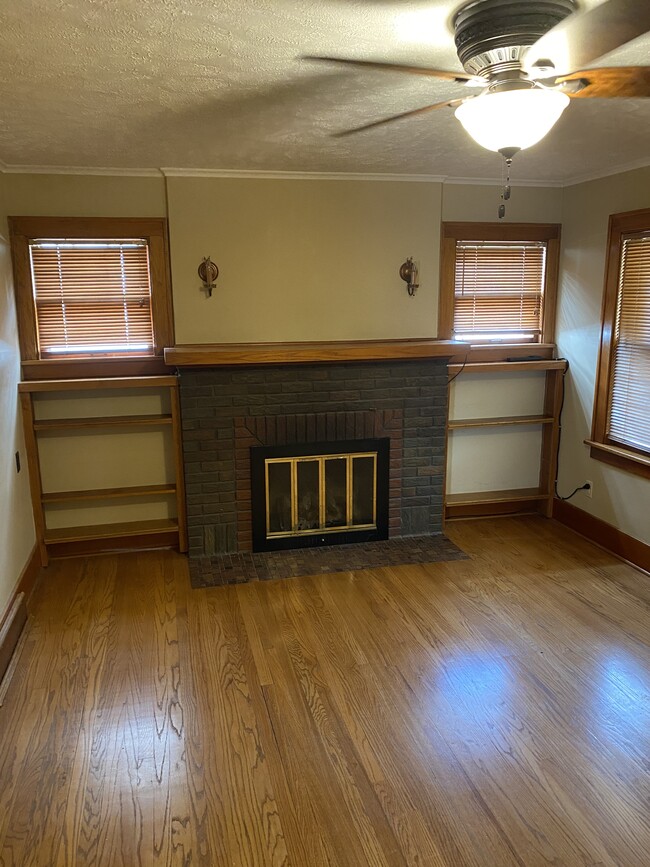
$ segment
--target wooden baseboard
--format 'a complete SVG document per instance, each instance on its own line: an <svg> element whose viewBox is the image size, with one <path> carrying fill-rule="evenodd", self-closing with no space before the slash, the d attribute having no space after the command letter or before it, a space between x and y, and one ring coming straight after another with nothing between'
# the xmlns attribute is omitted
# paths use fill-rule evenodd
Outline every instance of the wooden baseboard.
<svg viewBox="0 0 650 867"><path fill-rule="evenodd" d="M0 684L3 679L9 665L27 619L27 611L24 593L19 593L14 599L13 604L8 613L0 630Z"/></svg>
<svg viewBox="0 0 650 867"><path fill-rule="evenodd" d="M3 610L0 611L0 629L3 627L16 598L20 593L24 593L26 603L29 603L31 595L36 585L41 569L41 565L38 547L36 544L31 552L14 588Z"/></svg>
<svg viewBox="0 0 650 867"><path fill-rule="evenodd" d="M0 616L0 682L8 666L20 637L27 618L27 604L36 585L41 566L38 548L36 545L30 555L20 575L16 586Z"/></svg>
<svg viewBox="0 0 650 867"><path fill-rule="evenodd" d="M650 545L634 538L626 534L612 525L566 502L556 499L553 503L553 518L577 532L592 542L645 571L650 573Z"/></svg>
<svg viewBox="0 0 650 867"><path fill-rule="evenodd" d="M508 517L521 514L532 514L540 512L540 502L535 500L518 500L498 503L468 504L448 504L445 509L445 518L450 521L471 518Z"/></svg>

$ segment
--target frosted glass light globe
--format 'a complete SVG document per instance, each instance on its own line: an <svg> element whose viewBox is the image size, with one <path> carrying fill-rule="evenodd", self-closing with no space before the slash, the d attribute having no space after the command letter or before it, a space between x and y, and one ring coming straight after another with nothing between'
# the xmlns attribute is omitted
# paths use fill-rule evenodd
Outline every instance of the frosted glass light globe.
<svg viewBox="0 0 650 867"><path fill-rule="evenodd" d="M536 87L532 88L488 93L463 102L455 111L455 115L472 138L480 145L492 151L499 151L505 148L524 149L537 143L549 132L569 103L569 96L559 91Z"/></svg>

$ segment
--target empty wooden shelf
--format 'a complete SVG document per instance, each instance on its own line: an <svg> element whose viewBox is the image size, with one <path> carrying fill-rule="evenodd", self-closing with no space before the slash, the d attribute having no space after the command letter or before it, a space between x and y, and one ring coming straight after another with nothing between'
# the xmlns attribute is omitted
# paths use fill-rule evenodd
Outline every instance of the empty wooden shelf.
<svg viewBox="0 0 650 867"><path fill-rule="evenodd" d="M187 551L187 536L178 390L178 381L176 376L143 377L34 381L19 384L36 533L42 564L47 565L50 554L71 554L110 548L111 542L126 547L141 547L147 544L177 544L181 551ZM39 434L47 434L47 439L68 434L103 437L138 431L154 431L161 428L171 430L174 476L174 481L155 484L140 484L43 491ZM156 389L162 401L169 404L170 412L131 414L81 415L58 418L37 417L35 407L41 395L50 395L50 401L58 393L74 407L75 400L100 400L117 396L129 402L139 401L140 396L137 389L156 403ZM91 525L48 528L48 517L52 509L71 508L97 509L104 500L114 501L112 509L124 510L127 501L141 504L136 508L141 514L158 501L157 511L166 510L165 497L175 500L176 517L112 522L98 521ZM129 475L116 466L116 477ZM162 464L158 469L163 478L167 475ZM77 467L71 462L70 470Z"/></svg>
<svg viewBox="0 0 650 867"><path fill-rule="evenodd" d="M552 424L554 420L553 416L536 415L520 416L505 416L481 418L473 418L450 420L448 423L448 428L453 429L477 427L498 426Z"/></svg>
<svg viewBox="0 0 650 867"><path fill-rule="evenodd" d="M117 488L93 489L71 491L45 492L42 496L42 503L69 502L88 500L117 499L139 497L151 497L176 494L176 484L163 484L159 485L132 486Z"/></svg>
<svg viewBox="0 0 650 867"><path fill-rule="evenodd" d="M158 534L162 532L177 531L179 526L177 521L170 519L156 519L158 520L123 522L98 525L80 526L50 529L45 531L45 539L47 543L76 541L83 540L121 538L130 536Z"/></svg>
<svg viewBox="0 0 650 867"><path fill-rule="evenodd" d="M468 493L448 493L445 497L445 515L447 519L528 512L540 512L549 518L552 513L557 464L557 451L559 439L559 416L562 403L563 377L567 369L567 361L547 359L534 361L488 362L449 365L450 377L454 378L462 372L495 375L494 388L498 388L498 374L529 371L544 373L545 378L543 404L540 413L489 417L449 419L447 426L450 436L455 430L489 428L504 429L515 426L541 425L541 442L538 486L534 488L517 488L506 490L480 491Z"/></svg>
<svg viewBox="0 0 650 867"><path fill-rule="evenodd" d="M35 431L45 430L76 429L110 427L121 427L126 428L142 426L155 426L173 424L172 414L162 414L160 415L145 415L94 417L35 419L33 427Z"/></svg>

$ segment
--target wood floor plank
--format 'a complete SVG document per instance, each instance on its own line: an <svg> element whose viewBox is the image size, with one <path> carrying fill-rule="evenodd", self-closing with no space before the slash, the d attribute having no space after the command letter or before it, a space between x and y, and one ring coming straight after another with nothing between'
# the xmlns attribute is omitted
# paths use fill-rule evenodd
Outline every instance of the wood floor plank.
<svg viewBox="0 0 650 867"><path fill-rule="evenodd" d="M174 575L181 684L179 690L182 697L183 717L183 741L185 764L185 791L186 801L183 806L187 816L187 820L176 823L174 830L174 841L177 849L183 852L187 866L209 867L216 859L216 851L212 848L208 834L209 815L205 779L205 761L204 738L209 738L209 729L204 726L200 708L200 700L205 692L200 670L201 655L196 656L198 637L190 620L188 612L192 604L192 594L187 585L186 570L176 561L172 565ZM201 604L202 594L196 593L197 604ZM210 825L214 825L217 819L212 819Z"/></svg>
<svg viewBox="0 0 650 867"><path fill-rule="evenodd" d="M505 813L516 813L518 804L526 803L526 821L534 828L551 828L553 833L539 834L541 864L547 856L547 848L554 852L565 848L567 863L582 863L586 852L597 838L596 830L577 811L569 796L555 780L554 756L557 750L576 759L571 739L565 740L557 719L552 721L537 712L537 696L533 690L526 689L526 702L509 701L507 709L503 707L504 692L519 692L522 686L521 675L511 659L497 656L473 636L467 652L456 660L452 667L441 665L440 670L445 682L437 684L433 700L439 701L441 695L448 692L463 709L461 717L449 716L449 706L438 705L440 721L446 722L444 734L457 755L464 756L467 762L475 762L474 751L466 745L479 743L476 727L488 737L480 743L481 751L493 766L488 776L473 771L472 775L489 793L487 798L495 811L500 799L497 791L492 791L494 778L508 780L507 800L511 802ZM540 813L539 797L550 803L544 794L553 791L554 811L551 822ZM603 849L599 854L604 863L616 863L607 859L607 852ZM581 763L573 761L572 777ZM532 781L534 789L527 791L527 781ZM590 770L593 777L599 776L591 765ZM564 783L572 778L562 773Z"/></svg>
<svg viewBox="0 0 650 867"><path fill-rule="evenodd" d="M330 691L330 681L323 676L321 661L323 655L307 624L306 610L301 603L302 596L291 582L286 582L282 587L289 618L294 629L287 647L304 697L314 722L314 728L330 759L344 803L349 814L349 822L355 829L363 850L364 863L370 865L405 864L400 847L384 814L379 799L362 767L356 746L334 704Z"/></svg>
<svg viewBox="0 0 650 867"><path fill-rule="evenodd" d="M21 849L30 854L27 862L57 864L59 849L67 845L70 828L65 818L69 803L78 793L71 790L78 742L89 687L101 665L105 632L110 609L114 568L98 572L82 567L76 571L78 579L72 593L60 610L62 620L48 637L45 648L34 655L32 673L36 690L43 695L43 703L33 715L23 721L30 726L21 733L28 740L16 787L9 822L3 834L0 863L23 863L14 854Z"/></svg>
<svg viewBox="0 0 650 867"><path fill-rule="evenodd" d="M208 729L216 734L215 743L205 742L208 792L212 815L219 817L223 844L232 863L282 865L287 863L286 846L268 768L264 746L250 697L250 687L243 659L250 653L234 590L228 587L225 593L205 593L202 606L195 606L195 622L201 633L211 637L210 645L206 647L202 675L207 701L202 704L203 717ZM213 845L220 845L216 840L217 834L212 834Z"/></svg>
<svg viewBox="0 0 650 867"><path fill-rule="evenodd" d="M548 745L550 767L546 769L547 783L553 789L557 798L561 800L562 788L555 778L561 778L567 790L564 794L565 804L569 805L574 819L579 818L587 839L598 840L598 822L594 817L590 826L587 816L591 811L601 818L603 810L608 813L612 829L617 825L617 817L623 816L623 828L637 827L643 832L646 826L645 815L649 786L643 781L631 791L629 785L618 780L628 771L629 780L635 778L634 767L630 768L629 755L610 750L603 744L593 745L594 738L592 730L582 731L579 713L576 718L578 726L565 714L556 714L552 720L539 713L549 693L538 689L539 680L526 684L526 694L530 697L525 718L509 720L505 735L514 735L524 749L535 746L530 735L529 729L536 724L540 731L552 733L553 743ZM615 851L620 854L635 849L634 837L630 841L622 833L615 844ZM566 767L553 768L553 759L557 752L569 760L574 773L566 774ZM496 666L494 673L497 679L507 675L513 661L510 657L508 667L496 659L489 665ZM550 647L535 666L537 673L554 653ZM576 809L578 794L586 798L585 813L582 817ZM481 696L481 712L488 707L490 695ZM607 803L598 803L599 792L608 792ZM489 652L487 644L479 648L482 658ZM528 614L530 618L530 594L527 594ZM642 858L638 849L630 858ZM484 587L490 582L486 576L480 587ZM491 626L499 612L493 611ZM609 752L607 760L603 761L604 752ZM502 606L504 596L497 597ZM413 573L409 573L407 580L412 580ZM642 775L643 771L640 766L637 771ZM499 729L498 721L494 728Z"/></svg>
<svg viewBox="0 0 650 867"><path fill-rule="evenodd" d="M350 819L350 807L356 812L354 785L341 745L327 736L326 714L321 695L314 687L313 672L304 658L286 607L284 587L281 582L268 590L267 598L271 603L279 637L269 655L273 685L264 689L275 735L291 785L298 793L296 797L310 802L316 826L329 863L345 865L382 863L381 854L369 839L367 825L360 831Z"/></svg>
<svg viewBox="0 0 650 867"><path fill-rule="evenodd" d="M108 632L111 620L115 586L116 564L106 560L92 571L93 592L98 596L98 605L89 620L86 632L87 636L86 653L89 662L85 684L85 692L74 759L70 774L70 793L66 801L61 841L54 864L60 867L76 864L83 814L84 794L88 773L92 739L96 718L97 703L105 661Z"/></svg>
<svg viewBox="0 0 650 867"><path fill-rule="evenodd" d="M470 556L466 560L368 570L201 590L190 589L186 559L167 550L53 562L35 593L25 639L0 714L0 865L61 867L539 867L648 867L650 847L650 587L648 577L555 523L535 516L454 523L449 534Z"/></svg>
<svg viewBox="0 0 650 867"><path fill-rule="evenodd" d="M153 792L153 817L164 816L154 826L154 856L159 863L181 867L192 862L196 848L193 822L188 806L188 794L185 743L184 685L181 674L177 609L176 562L169 559L159 559L156 564L158 571L154 581L155 652L154 767L157 785ZM145 561L141 566L146 573L147 569Z"/></svg>
<svg viewBox="0 0 650 867"><path fill-rule="evenodd" d="M142 568L141 554L131 554L119 561L114 609L91 741L86 746L88 768L77 854L78 862L84 864L172 864L172 795L182 751L174 745L179 737L176 692L175 651L168 621L176 613L169 610L169 589L157 557L148 562L148 569Z"/></svg>
<svg viewBox="0 0 650 867"><path fill-rule="evenodd" d="M334 705L354 745L358 758L372 786L385 818L396 838L406 863L410 865L443 865L447 862L436 840L442 830L438 821L435 833L430 830L409 791L409 765L403 761L404 751L396 748L404 737L403 727L395 724L394 707L381 699L381 685L371 665L360 651L349 625L334 604L328 585L314 582L309 594L301 594L300 602L311 614L311 629L317 643L319 663L324 672Z"/></svg>
<svg viewBox="0 0 650 867"><path fill-rule="evenodd" d="M0 850L0 863L10 864L19 863L25 848L24 837L20 836L12 840L11 826L12 810L16 797L23 780L23 769L30 751L32 736L38 720L42 719L43 710L47 703L47 692L43 689L36 688L24 693L24 701L16 702L17 713L13 721L8 721L4 730L5 737L0 756L0 780L3 784L0 788L0 842L3 846ZM15 859L13 853L15 847Z"/></svg>
<svg viewBox="0 0 650 867"><path fill-rule="evenodd" d="M491 822L473 821L477 808L482 815L483 806L448 746L431 726L431 715L428 707L417 701L417 694L399 666L399 660L428 648L409 643L405 620L384 618L381 606L375 607L374 593L367 592L366 581L361 581L356 596L363 595L368 608L365 612L359 599L353 608L341 599L339 611L355 618L353 628L363 642L376 681L371 688L387 700L387 712L395 725L395 742L401 749L401 755L395 756L399 766L406 768L408 794L434 837L437 849L447 863L483 864L486 859L502 865L519 863L500 838L498 830Z"/></svg>
<svg viewBox="0 0 650 867"><path fill-rule="evenodd" d="M260 602L257 582L243 585L238 588L237 596L240 609L257 672L257 679L261 687L273 684L267 660L268 653L273 647L269 634L268 625Z"/></svg>
<svg viewBox="0 0 650 867"><path fill-rule="evenodd" d="M312 798L304 775L294 761L298 754L291 741L285 739L286 718L279 709L274 690L270 664L264 663L263 674L259 671L257 658L255 654L255 666L250 678L252 684L251 697L269 760L269 768L279 809L282 815L289 865L320 864L327 865L336 863L328 849L316 817L316 799ZM249 622L243 612L255 610L257 614L256 626L267 655L275 649L271 635L280 636L281 630L273 610L278 607L271 601L276 597L272 590L268 597L264 594L268 587L263 584L251 585L254 591L254 601L251 609L251 593L241 593L242 588L238 588L237 595L245 622Z"/></svg>

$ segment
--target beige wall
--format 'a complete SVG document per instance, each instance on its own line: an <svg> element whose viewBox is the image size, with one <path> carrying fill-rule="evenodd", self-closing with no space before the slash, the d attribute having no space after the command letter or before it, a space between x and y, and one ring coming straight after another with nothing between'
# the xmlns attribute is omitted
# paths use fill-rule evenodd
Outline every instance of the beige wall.
<svg viewBox="0 0 650 867"><path fill-rule="evenodd" d="M453 183L444 185L443 192L442 219L448 222L465 221L490 222L498 222L498 207L502 203L500 186L487 184L465 184ZM518 187L515 179L512 184L512 192L510 200L506 204L506 213L503 222L539 222L560 223L562 219L562 189L530 186Z"/></svg>
<svg viewBox="0 0 650 867"><path fill-rule="evenodd" d="M17 385L19 378L19 358L10 256L7 242L6 209L6 176L0 173L0 622L21 573L29 557L35 541L22 429L18 412ZM23 467L20 473L16 473L14 457L16 451L20 451Z"/></svg>
<svg viewBox="0 0 650 867"><path fill-rule="evenodd" d="M565 495L588 479L593 483L593 499L580 492L570 502L646 543L650 543L650 481L590 458L589 449L582 441L590 435L599 344L608 222L609 214L650 207L650 167L622 174L570 187L564 191L564 221L557 337L559 353L569 359L571 367L567 382L567 393L563 418L564 431L560 456L560 493Z"/></svg>
<svg viewBox="0 0 650 867"><path fill-rule="evenodd" d="M436 183L228 178L168 178L168 206L164 178L32 174L8 176L8 213L17 215L118 216L163 216L168 208L177 343L435 336L436 328L441 185ZM405 257L412 256L420 263L421 285L415 297L410 298L397 272ZM213 298L206 298L196 271L203 257L209 255L219 266L220 274Z"/></svg>
<svg viewBox="0 0 650 867"><path fill-rule="evenodd" d="M171 177L167 179L152 177L15 174L6 175L6 213L17 215L108 216L163 216L168 212L177 343L419 337L437 335L440 220L495 221L500 192L497 186L402 182ZM506 219L527 222L561 220L561 189L514 188ZM209 255L219 265L220 275L212 298L206 298L196 272L202 258ZM397 272L406 256L413 256L420 264L420 288L411 299Z"/></svg>
<svg viewBox="0 0 650 867"><path fill-rule="evenodd" d="M166 211L164 178L160 177L132 177L31 174L7 174L6 178L6 213L10 215L53 216L164 217Z"/></svg>
<svg viewBox="0 0 650 867"><path fill-rule="evenodd" d="M288 341L417 337L436 334L440 204L440 184L401 182L194 178L170 178L168 182L169 218L177 343ZM219 265L220 275L212 299L205 296L196 272L203 257L208 255ZM409 298L404 282L398 277L399 266L410 255L420 263L420 287L415 296Z"/></svg>

